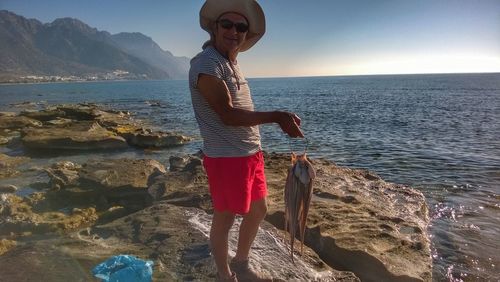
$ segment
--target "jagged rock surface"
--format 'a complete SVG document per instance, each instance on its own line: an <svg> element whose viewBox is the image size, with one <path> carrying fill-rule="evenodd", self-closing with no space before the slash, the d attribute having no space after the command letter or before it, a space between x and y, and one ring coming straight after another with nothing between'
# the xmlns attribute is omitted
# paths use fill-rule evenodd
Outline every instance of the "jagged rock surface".
<svg viewBox="0 0 500 282"><path fill-rule="evenodd" d="M22 140L24 146L31 149L47 149L70 150L83 150L106 149L118 149L127 147L126 140L112 132L101 127L98 123L90 122L75 122L70 125L62 127L46 127L35 129L34 128L22 130L23 135Z"/></svg>
<svg viewBox="0 0 500 282"><path fill-rule="evenodd" d="M127 253L155 260L155 277L161 280L187 280L202 281L213 279L214 271L207 244L211 207L206 178L200 157L186 156L171 159L171 171L166 171L162 165L153 160L113 160L89 161L81 166L62 162L51 167L52 174L60 178L58 189L39 193L23 198L13 195L4 196L0 213L0 221L9 222L0 229L20 233L35 230L39 233L58 232L89 226L81 232L76 233L47 249L47 253L69 258L85 263L86 270L114 254ZM317 171L306 233L306 252L302 260L297 253L296 258L314 271L301 270L291 263L287 247L280 242L284 233L265 223L252 252L255 256L252 266L277 278L288 280L355 281L357 276L364 281L431 281L431 263L429 242L427 234L428 211L422 194L411 188L388 183L368 171L343 168L324 160L312 160ZM266 154L266 173L269 190L269 211L266 220L278 228L283 229L283 191L287 169L290 162L287 155ZM0 269L11 264L4 257L21 262L23 253L29 250L43 254L43 242L31 245L18 245L0 257ZM57 211L68 206L76 207L66 214ZM355 274L335 271L329 268L348 270ZM233 232L231 242L233 251L236 238ZM138 198L138 193L147 199L134 203ZM41 257L34 262L49 263ZM9 272L7 277L23 277ZM74 271L83 277L89 274ZM151 206L151 199L159 201ZM271 258L261 263L262 258Z"/></svg>
<svg viewBox="0 0 500 282"><path fill-rule="evenodd" d="M26 157L13 157L0 153L0 179L5 178L11 177L16 175L20 173L17 169L16 171L16 167L23 163L27 162L30 159Z"/></svg>
<svg viewBox="0 0 500 282"><path fill-rule="evenodd" d="M128 112L105 110L94 104L80 104L76 105L64 105L52 106L40 111L32 110L21 111L20 116L0 115L0 129L22 129L22 140L25 147L33 149L93 150L108 149L119 149L131 146L146 148L152 147L156 148L177 146L185 144L190 141L191 137L169 132L153 131L143 127L139 121L133 120Z"/></svg>
<svg viewBox="0 0 500 282"><path fill-rule="evenodd" d="M152 176L165 173L166 171L165 167L157 161L149 159L114 159L110 160L106 160L90 161L82 165L82 167L79 171L79 182L85 182L92 183L102 187L104 189L118 189L123 188L144 189L148 188L148 179Z"/></svg>
<svg viewBox="0 0 500 282"><path fill-rule="evenodd" d="M215 271L209 248L207 234L211 216L195 208L180 207L162 202L159 202L150 207L109 223L82 230L62 240L48 240L19 246L16 252L9 252L0 257L0 266L4 269L1 276L10 281L19 281L30 275L30 277L64 277L69 273L73 274L72 281L88 281L91 268L113 255L122 254L131 254L140 258L154 261L153 272L155 281L214 281ZM322 262L312 251L308 250L303 259L294 264L289 259L285 247L279 240L280 233L269 224L264 224L258 233L255 243L255 250L251 258L251 267L283 281L359 281L352 273L333 270ZM47 267L59 262L61 258L74 263L59 263L52 273L48 273L40 265ZM236 228L231 233L230 248L233 256L236 244ZM28 273L19 273L14 266L21 262ZM88 269L87 273L81 269ZM26 254L30 259L26 260ZM51 262L51 256L55 256Z"/></svg>
<svg viewBox="0 0 500 282"><path fill-rule="evenodd" d="M306 244L317 252L323 260L339 269L347 269L353 272L364 281L430 281L432 261L430 254L430 244L427 233L428 211L424 196L412 188L385 182L377 176L367 171L339 167L326 160L312 160L317 172L314 185L306 232ZM289 159L281 155L273 154L267 157L266 170L270 193L269 197L270 207L267 219L282 228L283 224L283 190L286 174L286 168L290 163Z"/></svg>

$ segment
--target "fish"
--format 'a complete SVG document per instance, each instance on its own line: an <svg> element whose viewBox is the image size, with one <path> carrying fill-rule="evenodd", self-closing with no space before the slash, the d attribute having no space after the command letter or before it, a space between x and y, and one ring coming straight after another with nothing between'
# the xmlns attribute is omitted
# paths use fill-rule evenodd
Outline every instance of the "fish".
<svg viewBox="0 0 500 282"><path fill-rule="evenodd" d="M285 232L288 232L290 236L290 249L292 262L294 262L293 252L294 248L295 237L298 230L301 242L301 255L303 255L303 250L306 224L313 190L313 181L316 176L315 171L311 163L307 158L306 154L298 155L292 153L291 161L291 165L288 169L284 192L285 212L284 211L285 225Z"/></svg>

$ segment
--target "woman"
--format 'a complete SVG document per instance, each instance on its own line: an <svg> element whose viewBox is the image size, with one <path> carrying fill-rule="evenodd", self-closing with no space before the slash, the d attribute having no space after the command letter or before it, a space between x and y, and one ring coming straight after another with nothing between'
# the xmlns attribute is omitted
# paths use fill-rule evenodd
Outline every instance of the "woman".
<svg viewBox="0 0 500 282"><path fill-rule="evenodd" d="M210 34L210 40L203 45L204 50L192 59L189 80L193 108L203 141L203 163L207 174L214 211L210 234L210 243L217 270L217 280L222 281L271 281L250 270L248 260L250 249L258 230L259 225L266 215L267 209L266 201L267 191L258 125L268 123L277 123L285 133L292 137L303 137L300 127L300 119L295 114L281 111L265 112L255 111L247 81L241 72L237 60L238 53L248 50L262 37L265 31L265 17L259 4L253 0L207 0L200 10L200 26ZM236 214L242 215L243 219L240 227L236 255L228 265L228 235Z"/></svg>

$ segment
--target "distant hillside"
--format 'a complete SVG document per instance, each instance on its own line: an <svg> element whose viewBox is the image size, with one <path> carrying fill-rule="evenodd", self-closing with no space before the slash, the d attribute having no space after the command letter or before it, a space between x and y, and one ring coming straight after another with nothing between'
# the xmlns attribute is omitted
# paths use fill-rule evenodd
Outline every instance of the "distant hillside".
<svg viewBox="0 0 500 282"><path fill-rule="evenodd" d="M25 18L3 9L0 13L0 74L4 77L9 76L13 77L23 75L66 75L83 76L122 70L140 78L153 79L186 78L189 62L187 57L175 57L170 52L162 50L152 39L140 33L123 33L112 35L105 31L99 31L76 19L68 18L57 19L51 23L42 24L39 20Z"/></svg>
<svg viewBox="0 0 500 282"><path fill-rule="evenodd" d="M168 73L173 78L187 78L187 74L189 70L189 58L185 57L175 57L171 52L162 50L151 38L139 33L120 33L112 35L112 38L116 43L118 47L132 55L139 58L153 66L158 68Z"/></svg>

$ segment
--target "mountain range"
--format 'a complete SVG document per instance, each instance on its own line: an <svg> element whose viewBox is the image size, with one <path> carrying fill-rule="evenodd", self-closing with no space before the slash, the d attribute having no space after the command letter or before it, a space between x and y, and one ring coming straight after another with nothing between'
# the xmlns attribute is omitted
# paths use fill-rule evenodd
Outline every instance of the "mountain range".
<svg viewBox="0 0 500 282"><path fill-rule="evenodd" d="M124 33L113 34L93 28L78 19L70 18L61 18L45 24L35 19L29 19L6 10L0 10L0 77L17 77L22 75L69 76L86 76L111 72L119 70L130 74L134 77L149 79L178 79L186 78L189 67L189 58L175 56L170 52L164 50L149 37L141 33Z"/></svg>

